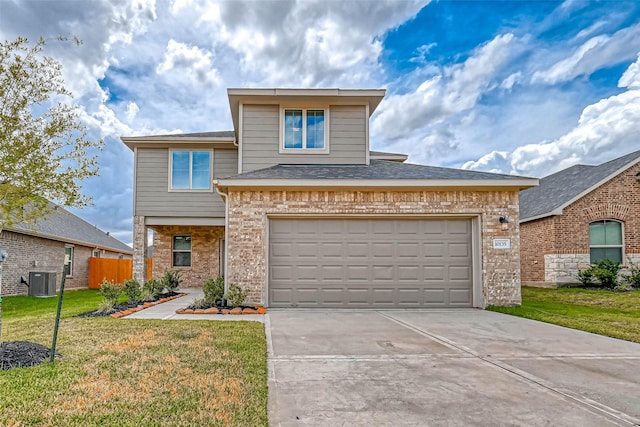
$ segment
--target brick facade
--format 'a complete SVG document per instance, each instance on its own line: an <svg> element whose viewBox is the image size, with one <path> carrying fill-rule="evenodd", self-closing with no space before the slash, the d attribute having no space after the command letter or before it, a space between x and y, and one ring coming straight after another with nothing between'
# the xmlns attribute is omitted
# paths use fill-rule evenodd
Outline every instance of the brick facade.
<svg viewBox="0 0 640 427"><path fill-rule="evenodd" d="M482 301L475 304L483 307L487 305L520 305L520 255L518 218L519 214L518 191L444 191L440 192L420 191L230 191L228 199L229 206L228 231L228 283L236 283L248 292L248 303L265 304L267 292L266 287L267 261L266 257L268 221L269 215L378 215L382 216L405 215L460 215L479 216L481 240L481 261ZM507 250L493 248L493 238L511 238L511 248ZM503 215L510 221L508 230L503 231L497 219Z"/></svg>
<svg viewBox="0 0 640 427"><path fill-rule="evenodd" d="M0 247L8 251L8 257L3 266L2 277L2 292L3 296L28 294L28 287L20 284L20 277L24 276L28 281L30 272L56 272L56 280L58 290L60 285L65 257L65 243L60 241L52 240L11 231L3 230L0 234ZM65 283L65 289L80 289L88 287L88 271L89 259L92 255L94 248L74 244L74 252L72 276L67 277ZM100 257L117 258L121 253L100 250ZM122 254L126 258L131 258L130 254Z"/></svg>
<svg viewBox="0 0 640 427"><path fill-rule="evenodd" d="M220 272L220 242L224 237L224 227L218 226L153 226L153 278L161 278L167 269L180 270L183 281L181 287L201 287L208 278L215 278ZM174 235L187 235L192 235L192 250L191 267L172 267L172 241Z"/></svg>
<svg viewBox="0 0 640 427"><path fill-rule="evenodd" d="M640 171L640 164L637 164L612 179L565 208L563 214L526 222L521 224L522 264L521 268L523 284L553 284L571 282L576 282L578 270L586 268L589 262L589 223L605 219L617 220L623 222L624 242L624 258L640 259L640 183L640 179L636 176Z"/></svg>
<svg viewBox="0 0 640 427"><path fill-rule="evenodd" d="M148 278L146 277L147 273L147 257L148 239L147 228L145 224L145 216L134 216L133 231L133 253L134 251L133 260L133 278L137 280L140 283L145 283Z"/></svg>

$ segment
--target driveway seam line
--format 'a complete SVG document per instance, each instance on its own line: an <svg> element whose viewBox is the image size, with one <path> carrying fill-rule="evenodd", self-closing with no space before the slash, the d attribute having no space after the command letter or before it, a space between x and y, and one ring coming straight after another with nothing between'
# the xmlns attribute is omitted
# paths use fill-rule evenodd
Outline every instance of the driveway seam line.
<svg viewBox="0 0 640 427"><path fill-rule="evenodd" d="M589 408L593 409L600 413L632 426L636 426L640 425L640 420L630 415L580 395L563 391L555 386L536 376L528 373L501 361L497 360L490 356L483 356L472 350L455 342L431 333L425 331L411 324L395 318L388 314L376 311L380 315L409 329L422 335L437 341L448 347L456 349L460 351L468 353L481 360L526 381L533 383L550 391L558 394Z"/></svg>

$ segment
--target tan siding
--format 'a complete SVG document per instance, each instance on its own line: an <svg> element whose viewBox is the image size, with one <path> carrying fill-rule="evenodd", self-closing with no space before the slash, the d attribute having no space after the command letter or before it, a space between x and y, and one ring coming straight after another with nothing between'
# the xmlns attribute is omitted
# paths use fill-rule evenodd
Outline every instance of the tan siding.
<svg viewBox="0 0 640 427"><path fill-rule="evenodd" d="M364 106L330 106L329 120L330 154L279 154L279 118L280 111L278 105L245 105L243 111L242 146L243 172L269 167L278 164L364 164L366 160L366 124L368 119Z"/></svg>
<svg viewBox="0 0 640 427"><path fill-rule="evenodd" d="M221 198L215 191L207 192L168 192L168 186L169 174L168 170L169 148L139 148L136 169L136 189L135 214L143 216L169 216L192 217L224 217L225 209ZM228 176L237 173L237 152L233 150L214 150L214 177Z"/></svg>

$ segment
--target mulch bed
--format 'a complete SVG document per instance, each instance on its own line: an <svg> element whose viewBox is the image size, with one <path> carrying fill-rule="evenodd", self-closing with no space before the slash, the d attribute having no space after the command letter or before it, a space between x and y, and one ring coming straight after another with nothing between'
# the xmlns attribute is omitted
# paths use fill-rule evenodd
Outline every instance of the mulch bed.
<svg viewBox="0 0 640 427"><path fill-rule="evenodd" d="M47 347L36 343L24 341L13 341L0 343L0 366L2 370L8 370L14 368L37 366L46 361L50 358L51 350ZM57 352L55 357L62 357Z"/></svg>
<svg viewBox="0 0 640 427"><path fill-rule="evenodd" d="M165 293L159 294L152 300L143 302L124 302L115 306L114 306L113 310L107 311L100 311L96 310L79 314L77 317L98 317L107 316L111 315L115 313L122 312L140 307L143 307L145 303L156 303L161 300L165 300L169 298L175 298L173 297L184 295L184 294L176 292L169 292Z"/></svg>
<svg viewBox="0 0 640 427"><path fill-rule="evenodd" d="M262 306L227 306L229 305L219 306L214 304L202 303L197 304L193 304L183 309L183 308L176 310L176 314L266 314L266 309Z"/></svg>

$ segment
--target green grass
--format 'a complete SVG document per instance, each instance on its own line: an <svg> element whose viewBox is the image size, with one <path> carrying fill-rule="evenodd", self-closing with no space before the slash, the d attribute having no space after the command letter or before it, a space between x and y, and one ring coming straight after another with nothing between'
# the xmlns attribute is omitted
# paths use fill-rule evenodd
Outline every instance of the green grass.
<svg viewBox="0 0 640 427"><path fill-rule="evenodd" d="M37 367L0 371L0 425L15 426L63 425L68 426L170 426L267 425L266 344L263 325L256 322L130 320L110 318L75 318L74 314L94 310L102 299L96 290L65 292L57 351L64 356L52 365L47 363ZM57 298L8 297L3 299L3 341L28 340L50 347Z"/></svg>
<svg viewBox="0 0 640 427"><path fill-rule="evenodd" d="M612 337L640 343L640 291L624 292L614 292L603 290L589 290L573 288L546 289L542 288L522 287L522 307L488 307L489 310L532 319Z"/></svg>

